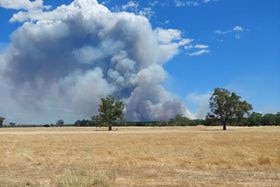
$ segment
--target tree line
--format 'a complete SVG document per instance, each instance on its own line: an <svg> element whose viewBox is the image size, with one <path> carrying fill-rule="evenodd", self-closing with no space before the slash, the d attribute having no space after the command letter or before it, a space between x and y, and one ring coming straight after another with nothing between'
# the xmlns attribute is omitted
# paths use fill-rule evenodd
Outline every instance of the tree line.
<svg viewBox="0 0 280 187"><path fill-rule="evenodd" d="M192 120L182 115L178 115L173 119L166 121L159 121L137 122L128 122L124 123L124 113L123 115L124 103L121 101L116 101L114 97L110 96L106 98L102 98L99 107L99 115L92 116L92 120L87 120L77 121L75 125L87 126L88 125L105 125L109 126L109 130L112 130L112 125L117 124L120 126L124 125L129 126L191 126L202 125L211 126L222 125L225 131L228 125L243 126L280 125L280 113L274 114L264 114L252 112L253 108L251 104L244 100L240 96L235 93L223 88L215 88L209 100L209 106L210 112L206 115L205 119L196 119Z"/></svg>
<svg viewBox="0 0 280 187"><path fill-rule="evenodd" d="M221 88L216 88L212 94L209 100L209 106L210 112L206 116L204 120L191 120L187 118L182 116L178 116L174 119L169 121L171 124L186 125L194 125L192 124L198 125L199 122L202 125L211 126L222 125L224 130L226 130L227 125L244 126L265 126L280 125L280 112L273 114L263 114L255 112L252 112L253 108L251 104L244 100L238 95L234 92L230 92L229 90Z"/></svg>
<svg viewBox="0 0 280 187"><path fill-rule="evenodd" d="M125 107L124 103L120 100L115 99L112 95L105 98L101 98L98 111L98 115L91 116L91 120L77 120L74 124L74 126L107 126L109 131L111 131L113 126L117 125L118 126L195 126L200 125L213 126L222 125L224 130L226 130L228 125L243 126L265 126L280 125L280 112L273 114L272 113L266 114L257 113L252 111L253 109L252 105L247 102L234 92L230 92L229 90L221 88L216 88L213 92L209 100L209 106L210 112L206 115L205 119L190 119L187 117L182 115L178 115L173 119L165 121L153 121L131 122L125 122L124 107ZM64 121L62 120L58 120L55 125L51 124L42 125L45 127L56 126L65 126ZM0 116L0 127L2 127L4 122L5 118ZM13 127L17 125L11 122L9 125Z"/></svg>
<svg viewBox="0 0 280 187"><path fill-rule="evenodd" d="M126 121L115 124L118 126L144 126L142 127L149 126L196 126L200 125L211 126L220 126L221 122L217 119L210 118L200 119L191 119L182 115L177 115L172 119L164 121ZM264 114L253 112L247 117L244 117L240 122L232 121L228 122L227 126L280 126L280 112L279 112L275 114L270 113L268 114ZM99 127L106 126L99 123L96 123L95 121L83 119L84 120L77 120L74 124L74 126L95 126Z"/></svg>

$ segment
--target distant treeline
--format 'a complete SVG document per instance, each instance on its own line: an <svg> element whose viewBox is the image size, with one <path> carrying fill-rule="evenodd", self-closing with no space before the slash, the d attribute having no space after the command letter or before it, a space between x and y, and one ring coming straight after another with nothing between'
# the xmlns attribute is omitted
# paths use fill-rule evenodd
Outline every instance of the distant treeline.
<svg viewBox="0 0 280 187"><path fill-rule="evenodd" d="M139 126L143 127L148 126L146 127L153 126L195 126L201 125L210 126L218 126L222 124L219 119L212 118L207 116L206 119L190 119L180 115L178 115L173 119L165 121L139 121L141 122L122 121L115 123L114 126ZM236 126L280 126L280 112L273 114L263 114L254 112L240 121L234 119L230 121L229 125ZM106 126L98 123L92 120L88 120L82 119L84 120L78 120L73 124L65 124L60 120L54 124L29 125L10 123L9 125L5 125L2 127L76 127L90 127L95 126L99 127Z"/></svg>
<svg viewBox="0 0 280 187"><path fill-rule="evenodd" d="M132 122L126 121L128 122L120 122L113 125L120 126L195 126L199 125L212 126L217 126L221 125L220 119L207 117L204 119L190 119L186 117L179 115L178 114L175 118L167 121L150 121ZM247 117L246 117L240 120L236 119L232 119L229 123L229 125L236 126L280 126L280 112L279 112L275 114L263 114L254 112ZM74 126L102 126L102 124L98 124L91 120L79 120L75 122Z"/></svg>
<svg viewBox="0 0 280 187"><path fill-rule="evenodd" d="M280 112L279 112L275 114L268 113L270 114L263 114L254 112L249 115L250 116L245 117L240 120L236 118L232 119L229 121L229 125L236 126L280 126ZM195 126L199 125L212 126L219 126L221 125L221 121L219 119L207 116L205 119L198 119L192 120L182 116L177 116L173 119L172 119L167 122L159 122L163 125L168 124L166 125L173 126Z"/></svg>

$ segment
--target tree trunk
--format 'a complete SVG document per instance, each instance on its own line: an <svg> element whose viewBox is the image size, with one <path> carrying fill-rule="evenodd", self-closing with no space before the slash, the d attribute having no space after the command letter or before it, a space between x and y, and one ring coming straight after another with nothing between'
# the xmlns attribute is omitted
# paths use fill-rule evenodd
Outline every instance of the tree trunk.
<svg viewBox="0 0 280 187"><path fill-rule="evenodd" d="M112 131L112 125L109 125L109 129L107 130Z"/></svg>
<svg viewBox="0 0 280 187"><path fill-rule="evenodd" d="M224 120L223 125L223 129L224 131L227 130L227 126L226 128L227 124L227 120Z"/></svg>
<svg viewBox="0 0 280 187"><path fill-rule="evenodd" d="M223 130L226 130L226 123L224 123L223 126Z"/></svg>

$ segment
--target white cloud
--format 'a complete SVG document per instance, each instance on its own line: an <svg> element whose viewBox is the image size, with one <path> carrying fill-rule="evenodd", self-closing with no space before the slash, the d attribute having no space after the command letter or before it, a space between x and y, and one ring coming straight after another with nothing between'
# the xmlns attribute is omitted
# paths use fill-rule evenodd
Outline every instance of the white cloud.
<svg viewBox="0 0 280 187"><path fill-rule="evenodd" d="M185 50L189 50L194 48L194 46L190 44L191 45L188 45L184 46Z"/></svg>
<svg viewBox="0 0 280 187"><path fill-rule="evenodd" d="M201 50L190 53L189 52L189 56L200 56L204 54L210 53L210 50L206 49L201 49Z"/></svg>
<svg viewBox="0 0 280 187"><path fill-rule="evenodd" d="M195 47L197 49L208 49L210 47L208 45L200 44L196 44Z"/></svg>
<svg viewBox="0 0 280 187"><path fill-rule="evenodd" d="M231 29L224 31L219 30L215 30L214 33L219 36L222 37L226 35L233 35L236 39L240 39L241 38L241 34L245 32L249 32L249 30L247 29L245 29L241 26L237 26L239 25L235 26ZM218 41L225 41L222 39L218 39Z"/></svg>
<svg viewBox="0 0 280 187"><path fill-rule="evenodd" d="M159 50L163 52L160 54L165 54L161 56L159 56L159 59L162 59L161 62L164 62L163 58L164 59L168 59L170 60L174 55L179 53L179 49L182 47L186 49L186 46L190 45L190 43L194 40L192 39L186 38L182 38L181 33L181 31L176 29L167 29L159 28L159 27L155 29L155 32L157 36L158 41L161 45Z"/></svg>
<svg viewBox="0 0 280 187"><path fill-rule="evenodd" d="M199 6L203 4L206 4L212 2L216 2L219 0L174 0L174 3L176 7L195 7Z"/></svg>
<svg viewBox="0 0 280 187"><path fill-rule="evenodd" d="M194 41L195 40L188 38L184 38L180 40L179 43L180 46L186 46L192 44L190 43Z"/></svg>
<svg viewBox="0 0 280 187"><path fill-rule="evenodd" d="M176 7L180 7L191 6L199 6L200 5L197 1L193 1L179 0L175 0L174 2Z"/></svg>
<svg viewBox="0 0 280 187"><path fill-rule="evenodd" d="M151 7L146 7L138 11L138 14L144 16L148 18L151 18L155 13Z"/></svg>
<svg viewBox="0 0 280 187"><path fill-rule="evenodd" d="M112 1L110 0L105 0L101 1L102 6L103 5L106 5L110 3Z"/></svg>
<svg viewBox="0 0 280 187"><path fill-rule="evenodd" d="M233 29L234 32L243 32L245 30L240 26L235 26Z"/></svg>
<svg viewBox="0 0 280 187"><path fill-rule="evenodd" d="M6 8L9 9L14 9L18 10L22 9L27 10L34 9L38 9L43 8L43 0L37 0L33 1L25 0L0 0L0 7Z"/></svg>
<svg viewBox="0 0 280 187"><path fill-rule="evenodd" d="M223 31L219 30L215 30L214 33L218 35L225 35L232 32L231 30Z"/></svg>
<svg viewBox="0 0 280 187"><path fill-rule="evenodd" d="M162 23L167 24L171 23L170 22L170 20L166 20Z"/></svg>
<svg viewBox="0 0 280 187"><path fill-rule="evenodd" d="M122 5L122 10L127 10L132 9L137 10L139 6L138 2L134 1L128 1L127 4Z"/></svg>
<svg viewBox="0 0 280 187"><path fill-rule="evenodd" d="M136 14L144 16L148 18L152 17L155 13L153 9L152 10L152 5L148 4L150 5L147 7L140 7L139 3L136 1L131 0L126 3L127 4L120 5L116 5L111 9L114 11L118 12L123 11L132 12Z"/></svg>
<svg viewBox="0 0 280 187"><path fill-rule="evenodd" d="M180 31L176 29L170 29L156 28L155 32L156 32L158 37L158 41L164 44L172 42L172 41L181 40L182 36L181 38L181 31Z"/></svg>
<svg viewBox="0 0 280 187"><path fill-rule="evenodd" d="M183 1L179 0L175 0L174 2L176 7L181 7L185 6L185 3Z"/></svg>
<svg viewBox="0 0 280 187"><path fill-rule="evenodd" d="M194 40L190 40L185 46L184 44L184 48L187 52L185 53L190 56L199 56L210 53L210 50L208 45L202 44L192 44Z"/></svg>
<svg viewBox="0 0 280 187"><path fill-rule="evenodd" d="M235 32L235 37L236 39L240 39L241 38L240 33L244 32L244 29L240 26L235 26L233 29L234 34Z"/></svg>
<svg viewBox="0 0 280 187"><path fill-rule="evenodd" d="M153 7L157 5L158 4L159 4L161 3L157 0L150 0L149 2L149 6Z"/></svg>

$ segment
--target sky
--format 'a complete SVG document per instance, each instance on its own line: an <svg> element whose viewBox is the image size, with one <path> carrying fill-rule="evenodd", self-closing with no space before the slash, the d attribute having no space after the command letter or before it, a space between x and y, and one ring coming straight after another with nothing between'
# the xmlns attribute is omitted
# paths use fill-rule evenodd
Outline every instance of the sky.
<svg viewBox="0 0 280 187"><path fill-rule="evenodd" d="M170 118L179 113L192 118L203 118L208 110L209 97L214 88L221 87L234 91L252 104L255 112L271 113L280 112L280 1L274 0L245 1L241 0L133 0L110 0L98 1L97 5L94 0L60 0L38 0L34 1L22 0L0 0L0 76L1 80L0 87L5 92L0 94L0 115L4 115L8 120L25 123L39 123L50 122L62 118L69 122L82 118L86 118L97 109L99 99L109 93L126 102L126 114L130 120L156 120ZM94 35L94 39L87 41L83 36ZM107 30L100 34L101 29Z"/></svg>

